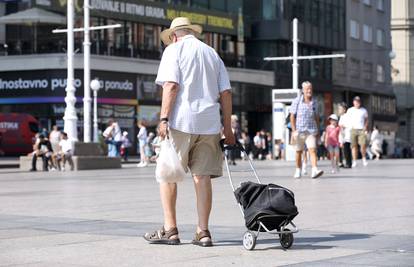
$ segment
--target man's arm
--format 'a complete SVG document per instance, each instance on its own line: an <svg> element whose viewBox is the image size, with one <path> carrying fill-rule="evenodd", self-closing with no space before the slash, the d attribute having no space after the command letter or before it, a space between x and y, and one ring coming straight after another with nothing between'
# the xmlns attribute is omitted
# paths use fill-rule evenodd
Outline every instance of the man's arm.
<svg viewBox="0 0 414 267"><path fill-rule="evenodd" d="M296 119L295 114L291 113L290 114L290 120L292 131L292 132L296 132Z"/></svg>
<svg viewBox="0 0 414 267"><path fill-rule="evenodd" d="M232 131L231 125L232 105L232 95L231 90L226 90L220 93L220 100L223 119L225 142L226 144L231 145L235 144L235 137Z"/></svg>
<svg viewBox="0 0 414 267"><path fill-rule="evenodd" d="M368 125L369 123L368 118L368 114L367 112L365 117L364 124L364 130L367 131L368 131Z"/></svg>
<svg viewBox="0 0 414 267"><path fill-rule="evenodd" d="M160 116L160 119L164 118L168 119L174 106L179 88L178 84L174 82L165 82L163 85L162 100ZM160 136L163 138L167 135L167 131L168 123L164 121L161 121L159 125Z"/></svg>

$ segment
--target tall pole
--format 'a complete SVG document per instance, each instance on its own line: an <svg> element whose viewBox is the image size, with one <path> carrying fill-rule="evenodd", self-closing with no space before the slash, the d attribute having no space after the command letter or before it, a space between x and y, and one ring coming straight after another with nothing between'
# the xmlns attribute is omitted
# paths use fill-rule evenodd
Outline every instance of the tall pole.
<svg viewBox="0 0 414 267"><path fill-rule="evenodd" d="M298 70L299 66L298 61L298 20L299 19L295 18L293 20L293 41L292 39L293 45L293 54L292 73L292 89L298 89Z"/></svg>
<svg viewBox="0 0 414 267"><path fill-rule="evenodd" d="M98 134L98 121L97 104L97 96L98 90L93 90L93 97L94 95L93 104L93 130L94 128L93 135L93 142L97 143L99 141Z"/></svg>
<svg viewBox="0 0 414 267"><path fill-rule="evenodd" d="M87 143L91 142L91 101L90 78L90 45L91 47L90 38L90 13L89 0L84 0L84 40L83 44L84 52L84 96L83 100L84 104L84 142Z"/></svg>
<svg viewBox="0 0 414 267"><path fill-rule="evenodd" d="M77 118L75 106L76 101L75 92L76 90L74 86L74 69L73 65L74 49L74 34L73 30L74 26L74 9L73 0L67 0L67 25L68 29L67 34L67 73L66 96L65 98L66 106L64 118L64 130L68 135L69 140L73 142L78 141L77 126Z"/></svg>

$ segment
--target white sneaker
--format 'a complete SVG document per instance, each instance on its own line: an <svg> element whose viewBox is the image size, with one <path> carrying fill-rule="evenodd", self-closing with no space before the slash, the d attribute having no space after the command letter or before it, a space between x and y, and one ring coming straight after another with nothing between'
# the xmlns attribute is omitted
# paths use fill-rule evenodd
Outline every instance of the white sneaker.
<svg viewBox="0 0 414 267"><path fill-rule="evenodd" d="M61 170L64 171L65 171L65 167L62 167Z"/></svg>
<svg viewBox="0 0 414 267"><path fill-rule="evenodd" d="M323 175L324 172L323 171L316 168L314 168L313 167L312 172L311 178L314 179L318 178Z"/></svg>
<svg viewBox="0 0 414 267"><path fill-rule="evenodd" d="M137 167L141 167L143 163L144 162L141 162L137 164Z"/></svg>
<svg viewBox="0 0 414 267"><path fill-rule="evenodd" d="M362 160L363 164L363 166L367 166L368 164L367 160L365 159L367 158L363 158Z"/></svg>
<svg viewBox="0 0 414 267"><path fill-rule="evenodd" d="M300 168L296 168L295 175L294 173L294 178L297 179L301 178L301 169Z"/></svg>
<svg viewBox="0 0 414 267"><path fill-rule="evenodd" d="M336 169L332 169L331 172L333 174L337 173L336 172Z"/></svg>
<svg viewBox="0 0 414 267"><path fill-rule="evenodd" d="M139 168L145 167L149 165L145 162L142 163L142 164L137 167L141 167Z"/></svg>
<svg viewBox="0 0 414 267"><path fill-rule="evenodd" d="M306 165L303 165L302 169L302 173L303 175L307 175L307 170Z"/></svg>
<svg viewBox="0 0 414 267"><path fill-rule="evenodd" d="M352 161L352 168L355 168L357 166L357 162L356 161Z"/></svg>

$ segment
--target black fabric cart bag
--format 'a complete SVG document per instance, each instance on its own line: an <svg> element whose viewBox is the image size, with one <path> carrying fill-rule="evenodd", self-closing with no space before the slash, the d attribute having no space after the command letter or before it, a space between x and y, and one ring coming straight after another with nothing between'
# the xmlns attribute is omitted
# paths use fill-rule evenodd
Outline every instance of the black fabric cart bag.
<svg viewBox="0 0 414 267"><path fill-rule="evenodd" d="M242 206L244 210L244 215L246 227L251 230L257 230L259 224L257 221L259 217L269 230L278 229L281 223L287 220L292 220L299 213L295 204L294 196L293 192L281 186L273 184L260 184L252 182L244 182L234 193L237 200Z"/></svg>

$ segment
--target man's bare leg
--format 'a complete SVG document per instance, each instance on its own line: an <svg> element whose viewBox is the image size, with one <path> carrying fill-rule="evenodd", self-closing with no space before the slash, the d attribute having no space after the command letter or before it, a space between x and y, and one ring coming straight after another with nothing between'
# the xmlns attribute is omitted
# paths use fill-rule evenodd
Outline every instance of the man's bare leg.
<svg viewBox="0 0 414 267"><path fill-rule="evenodd" d="M358 146L354 146L353 145L352 150L353 161L356 162L356 161L358 157Z"/></svg>
<svg viewBox="0 0 414 267"><path fill-rule="evenodd" d="M302 166L302 155L303 151L296 151L296 168L301 168Z"/></svg>
<svg viewBox="0 0 414 267"><path fill-rule="evenodd" d="M196 193L197 201L198 222L197 231L198 233L203 230L209 230L208 226L209 218L212 206L212 185L210 176L197 176L193 176ZM203 242L210 239L206 237L199 240Z"/></svg>
<svg viewBox="0 0 414 267"><path fill-rule="evenodd" d="M317 166L317 152L316 148L309 148L309 152L311 161L312 168L316 168Z"/></svg>
<svg viewBox="0 0 414 267"><path fill-rule="evenodd" d="M175 183L160 183L160 193L164 216L164 227L166 231L170 230L172 228L177 226L176 219L176 211L177 189L177 184ZM178 236L174 235L176 236L171 236L171 238L178 238Z"/></svg>

